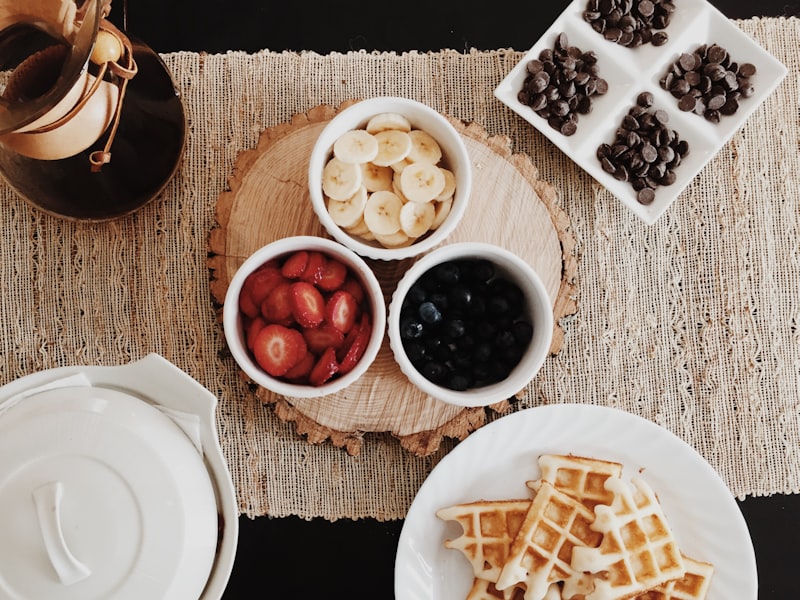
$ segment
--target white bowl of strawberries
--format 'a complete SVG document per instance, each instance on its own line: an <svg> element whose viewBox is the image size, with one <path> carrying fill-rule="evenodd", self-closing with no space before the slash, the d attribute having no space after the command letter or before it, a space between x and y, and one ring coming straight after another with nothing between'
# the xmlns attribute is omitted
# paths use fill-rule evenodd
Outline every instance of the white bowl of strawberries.
<svg viewBox="0 0 800 600"><path fill-rule="evenodd" d="M465 212L471 191L472 165L464 140L450 121L434 109L415 100L398 97L377 97L360 101L340 111L322 130L311 152L309 163L309 191L313 208L321 223L332 237L360 255L377 260L400 260L420 255L439 245L453 232Z"/></svg>
<svg viewBox="0 0 800 600"><path fill-rule="evenodd" d="M335 241L314 236L294 236L272 242L253 253L239 268L229 284L223 307L223 324L226 341L234 359L247 376L259 385L283 396L303 398L324 396L342 390L363 375L377 355L385 333L386 311L384 296L374 273L360 256Z"/></svg>

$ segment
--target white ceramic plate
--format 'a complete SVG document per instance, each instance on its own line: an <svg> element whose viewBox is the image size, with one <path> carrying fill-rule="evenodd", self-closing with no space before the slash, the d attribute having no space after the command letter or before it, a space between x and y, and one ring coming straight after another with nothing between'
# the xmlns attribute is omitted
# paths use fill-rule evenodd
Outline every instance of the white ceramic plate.
<svg viewBox="0 0 800 600"><path fill-rule="evenodd" d="M764 100L771 94L787 73L786 67L763 49L706 0L680 0L667 28L668 42L659 47L648 44L631 49L605 39L582 18L588 0L574 0L495 89L495 96L537 129L646 223L653 224ZM651 92L655 100L652 109L664 109L669 115L668 126L689 143L690 152L675 170L677 178L674 184L656 189L655 201L648 205L640 204L630 183L619 181L602 169L595 152L601 143L611 143L624 115L635 104L637 95L645 91ZM585 52L593 50L598 58L599 75L609 83L609 91L601 96L593 96L592 113L580 115L577 131L573 136L565 136L550 127L546 121L516 98L526 77L526 64L546 48L552 48L560 32L566 33L570 43ZM739 110L732 116L723 116L717 125L698 115L681 111L672 95L661 88L659 82L668 69L683 52L693 52L700 44L722 45L738 64L749 62L756 66L757 72L751 79L755 92L751 97L742 99Z"/></svg>
<svg viewBox="0 0 800 600"><path fill-rule="evenodd" d="M757 600L757 576L754 552L746 524L732 494L713 468L691 447L667 430L636 415L614 409L590 405L562 404L527 409L502 418L476 431L441 460L421 487L409 510L399 539L395 569L395 595L398 600L463 600L473 580L471 567L461 551L445 548L444 542L461 534L460 526L452 522L443 522L434 515L438 509L458 503L483 499L530 498L531 494L524 482L540 477L537 460L542 453L571 453L616 461L624 464L623 477L641 476L656 492L682 551L693 558L713 563L715 570L707 600Z"/></svg>

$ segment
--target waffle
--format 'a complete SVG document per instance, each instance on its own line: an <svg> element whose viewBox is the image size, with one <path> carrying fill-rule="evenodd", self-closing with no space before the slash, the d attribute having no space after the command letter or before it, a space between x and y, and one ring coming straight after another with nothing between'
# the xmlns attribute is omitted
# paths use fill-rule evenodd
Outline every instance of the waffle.
<svg viewBox="0 0 800 600"><path fill-rule="evenodd" d="M504 590L521 584L526 588L524 600L544 600L552 583L564 582L563 596L568 598L591 590L592 577L572 568L570 564L574 550L581 545L587 549L596 548L601 542L602 534L592 530L590 526L594 519L594 514L581 503L553 487L549 482L543 480L516 537L513 541L507 558L496 584L497 589Z"/></svg>
<svg viewBox="0 0 800 600"><path fill-rule="evenodd" d="M714 571L713 565L709 563L695 560L683 555L683 559L686 569L686 573L682 578L673 580L654 589L637 596L635 600L705 600Z"/></svg>
<svg viewBox="0 0 800 600"><path fill-rule="evenodd" d="M604 486L615 494L611 505L596 505L592 529L604 535L599 547L576 547L572 553L571 566L577 570L596 574L594 591L586 596L586 600L620 600L634 597L648 590L684 576L685 568L682 556L656 496L647 484L639 478L632 478L631 485L618 478L609 478Z"/></svg>
<svg viewBox="0 0 800 600"><path fill-rule="evenodd" d="M508 590L501 591L496 588L495 583L479 578L475 578L473 585L465 599L466 600L524 600L524 589L521 587L513 587ZM552 600L560 600L560 594L552 596Z"/></svg>
<svg viewBox="0 0 800 600"><path fill-rule="evenodd" d="M557 489L578 500L592 510L596 504L610 504L613 499L613 493L605 488L605 481L610 477L621 477L623 466L619 463L590 458L568 455L545 454L539 457L538 462L541 472L540 480L525 482L529 488L536 491L543 480L551 483Z"/></svg>
<svg viewBox="0 0 800 600"><path fill-rule="evenodd" d="M496 582L508 555L511 544L519 529L532 503L529 499L521 500L479 501L451 506L439 510L436 514L440 519L456 521L462 526L462 533L459 537L444 542L447 548L460 550L472 564L475 577L490 582Z"/></svg>

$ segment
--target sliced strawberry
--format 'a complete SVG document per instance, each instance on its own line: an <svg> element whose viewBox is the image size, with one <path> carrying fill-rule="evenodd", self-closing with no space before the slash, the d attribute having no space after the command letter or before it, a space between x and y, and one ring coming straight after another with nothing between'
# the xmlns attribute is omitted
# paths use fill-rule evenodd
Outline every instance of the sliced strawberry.
<svg viewBox="0 0 800 600"><path fill-rule="evenodd" d="M252 283L247 278L243 284L239 294L238 303L239 310L251 320L259 315L259 305L255 303L253 298Z"/></svg>
<svg viewBox="0 0 800 600"><path fill-rule="evenodd" d="M360 281L355 278L351 275L348 275L340 287L340 289L350 292L353 296L359 305L362 303L365 297L365 292L363 286Z"/></svg>
<svg viewBox="0 0 800 600"><path fill-rule="evenodd" d="M348 270L345 264L334 258L328 256L320 278L316 286L325 291L333 291L339 289L343 284L348 274Z"/></svg>
<svg viewBox="0 0 800 600"><path fill-rule="evenodd" d="M325 320L330 323L340 331L345 334L349 332L360 315L359 310L359 306L354 297L349 292L342 290L338 290L331 295L325 306Z"/></svg>
<svg viewBox="0 0 800 600"><path fill-rule="evenodd" d="M343 345L345 338L343 333L330 324L324 322L316 328L304 329L302 332L307 344L309 351L319 356L328 348L331 347L337 350Z"/></svg>
<svg viewBox="0 0 800 600"><path fill-rule="evenodd" d="M357 337L360 330L361 324L355 324L345 336L344 341L341 346L337 350L337 358L341 364L341 362L348 351L354 342Z"/></svg>
<svg viewBox="0 0 800 600"><path fill-rule="evenodd" d="M291 279L299 279L303 274L307 266L309 255L307 251L302 251L302 250L293 253L286 259L281 268L281 272L284 277Z"/></svg>
<svg viewBox="0 0 800 600"><path fill-rule="evenodd" d="M325 269L326 257L325 255L318 251L309 251L308 262L304 273L302 277L303 281L316 285L320 280Z"/></svg>
<svg viewBox="0 0 800 600"><path fill-rule="evenodd" d="M358 332L347 350L339 365L339 373L343 375L351 371L361 359L365 352L370 340L372 325L368 314L365 313L362 317L361 321L357 328Z"/></svg>
<svg viewBox="0 0 800 600"><path fill-rule="evenodd" d="M280 261L276 258L272 258L263 263L260 268L276 268L280 269Z"/></svg>
<svg viewBox="0 0 800 600"><path fill-rule="evenodd" d="M317 359L316 355L309 351L307 351L297 364L290 368L284 375L286 379L296 383L307 383L309 375Z"/></svg>
<svg viewBox="0 0 800 600"><path fill-rule="evenodd" d="M293 320L291 283L286 282L278 285L270 292L261 304L261 312L267 323L290 324Z"/></svg>
<svg viewBox="0 0 800 600"><path fill-rule="evenodd" d="M291 301L292 313L297 322L304 328L311 328L316 327L321 324L324 319L325 302L320 291L313 285L305 281L299 281L291 284Z"/></svg>
<svg viewBox="0 0 800 600"><path fill-rule="evenodd" d="M266 372L275 377L283 376L286 372L297 364L304 356L308 352L304 338L299 331L279 324L268 324L259 332L254 341L253 355L256 361Z"/></svg>
<svg viewBox="0 0 800 600"><path fill-rule="evenodd" d="M309 384L316 386L321 385L328 381L338 371L339 367L338 363L336 359L336 354L334 348L328 348L319 358L309 374Z"/></svg>
<svg viewBox="0 0 800 600"><path fill-rule="evenodd" d="M287 282L286 278L282 276L279 268L275 266L263 266L253 273L247 278L251 280L253 300L257 306L260 306L269 293L276 287L281 284Z"/></svg>
<svg viewBox="0 0 800 600"><path fill-rule="evenodd" d="M245 337L247 346L252 352L254 341L257 335L267 324L263 317L259 314L253 319L249 323L245 331Z"/></svg>

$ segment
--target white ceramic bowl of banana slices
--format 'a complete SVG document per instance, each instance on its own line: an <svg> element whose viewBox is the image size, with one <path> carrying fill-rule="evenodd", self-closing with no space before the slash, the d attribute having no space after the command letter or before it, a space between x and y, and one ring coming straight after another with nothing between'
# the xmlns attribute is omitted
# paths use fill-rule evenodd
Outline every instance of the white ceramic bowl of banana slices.
<svg viewBox="0 0 800 600"><path fill-rule="evenodd" d="M327 232L338 241L360 255L377 260L398 260L417 256L439 245L457 226L467 207L472 184L471 162L463 139L448 119L427 105L410 99L398 97L378 97L360 101L340 111L322 130L311 153L309 168L309 190L314 210Z"/></svg>

